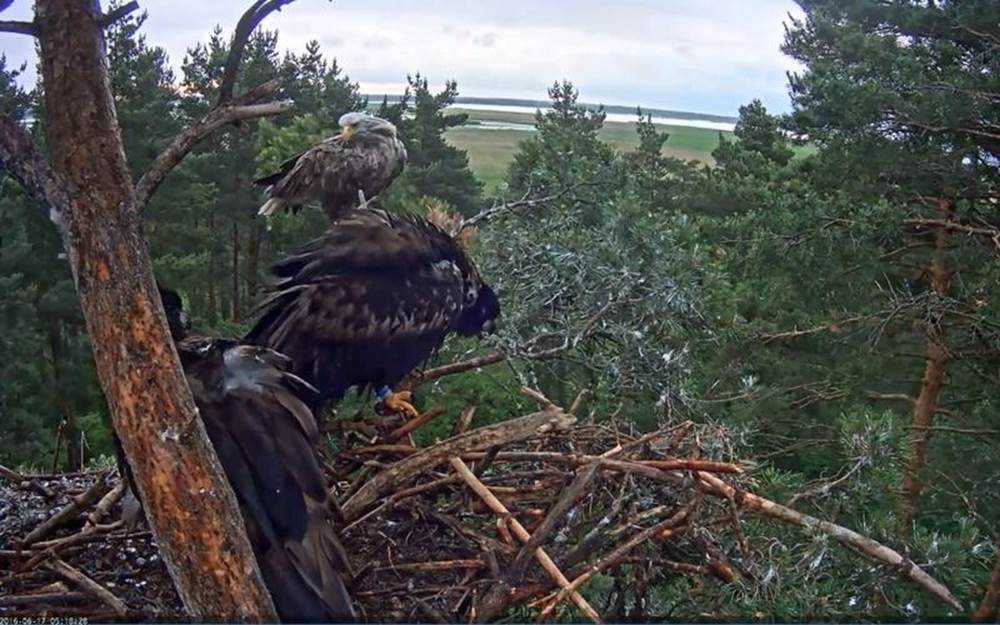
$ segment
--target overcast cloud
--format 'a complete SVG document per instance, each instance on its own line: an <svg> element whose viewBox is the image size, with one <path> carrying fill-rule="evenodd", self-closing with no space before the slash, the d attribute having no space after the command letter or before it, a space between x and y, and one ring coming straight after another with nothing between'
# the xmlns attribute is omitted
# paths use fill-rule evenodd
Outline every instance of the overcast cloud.
<svg viewBox="0 0 1000 625"><path fill-rule="evenodd" d="M785 72L796 65L778 51L788 13L799 14L792 0L721 0L698 2L667 0L299 0L264 21L265 28L278 30L281 50L301 51L309 40L318 39L327 55L334 56L366 94L401 93L406 74L420 71L436 85L449 78L457 79L461 95L545 99L547 87L556 79L569 78L579 87L582 101L664 108L718 114L735 114L738 107L756 96L775 112L788 110ZM249 0L139 0L149 17L143 29L149 42L166 48L177 70L188 47L207 38L215 24L232 29ZM0 47L11 66L27 61L33 77L34 45L28 37L0 33ZM31 19L31 0L15 0L1 19Z"/></svg>

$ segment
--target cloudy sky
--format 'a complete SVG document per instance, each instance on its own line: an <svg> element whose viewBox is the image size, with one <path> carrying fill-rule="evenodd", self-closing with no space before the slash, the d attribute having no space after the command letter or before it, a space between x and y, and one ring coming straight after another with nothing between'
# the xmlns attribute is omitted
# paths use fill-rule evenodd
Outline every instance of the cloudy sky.
<svg viewBox="0 0 1000 625"><path fill-rule="evenodd" d="M791 0L336 0L299 0L266 19L263 26L280 31L279 47L300 52L308 40L318 39L368 94L399 93L406 74L420 71L434 83L456 78L462 95L545 99L546 89L555 79L568 78L579 87L582 101L665 108L717 114L735 114L738 106L757 96L774 112L788 110L785 73L796 66L778 51L788 14L799 14ZM178 67L188 46L206 39L215 23L232 29L249 0L139 0L149 16L144 28L148 41L167 48L173 66ZM8 65L34 62L34 45L28 37L0 33L0 49L8 58ZM32 0L15 0L0 19L30 19Z"/></svg>

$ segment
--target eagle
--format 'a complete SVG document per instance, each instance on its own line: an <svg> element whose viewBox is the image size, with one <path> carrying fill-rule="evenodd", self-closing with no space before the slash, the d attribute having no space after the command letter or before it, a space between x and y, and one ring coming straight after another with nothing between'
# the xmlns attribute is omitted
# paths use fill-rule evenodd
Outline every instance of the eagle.
<svg viewBox="0 0 1000 625"><path fill-rule="evenodd" d="M262 304L259 318L245 340L279 351L292 359L292 371L315 387L319 394L316 410L341 399L350 387L373 390L388 409L416 416L408 392L394 393L393 388L411 371L438 350L450 333L469 336L492 331L500 312L499 300L490 286L483 281L468 254L451 235L423 217L364 207L334 221L325 233L271 267L275 280L272 294Z"/></svg>
<svg viewBox="0 0 1000 625"><path fill-rule="evenodd" d="M316 391L309 384L289 371L289 358L273 350L233 339L188 335L181 299L176 292L160 287L160 295L187 380L205 428L239 504L253 551L281 621L325 622L351 620L356 617L345 583L351 576L349 561L332 524L335 513L313 445L320 435L309 405ZM131 473L124 464L126 479L131 484Z"/></svg>
<svg viewBox="0 0 1000 625"><path fill-rule="evenodd" d="M332 221L347 214L360 203L366 203L384 190L403 170L407 157L405 146L398 137L396 127L389 121L361 112L351 112L341 116L338 122L342 131L284 162L276 173L254 180L255 184L266 186L267 201L260 207L259 214L268 216L279 210L296 212L304 203L319 202Z"/></svg>

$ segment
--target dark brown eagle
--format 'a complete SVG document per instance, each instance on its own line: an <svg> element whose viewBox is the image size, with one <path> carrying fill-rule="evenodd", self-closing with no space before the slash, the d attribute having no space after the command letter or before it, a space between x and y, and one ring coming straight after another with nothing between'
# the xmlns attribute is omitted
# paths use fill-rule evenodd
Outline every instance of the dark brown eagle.
<svg viewBox="0 0 1000 625"><path fill-rule="evenodd" d="M255 180L256 184L267 186L266 194L269 199L261 206L259 213L266 216L280 210L297 210L306 202L319 202L331 220L344 216L360 203L362 197L367 201L381 193L404 168L407 156L405 146L397 136L396 126L385 120L362 112L351 112L340 117L341 132L284 162L276 173Z"/></svg>
<svg viewBox="0 0 1000 625"><path fill-rule="evenodd" d="M289 358L267 348L222 338L187 336L180 297L176 293L161 288L161 296L186 377L207 432L240 505L251 544L280 618L284 621L332 622L356 618L344 582L351 576L349 563L332 524L333 510L313 444L318 438L317 426L308 404L316 389L289 371Z"/></svg>
<svg viewBox="0 0 1000 625"><path fill-rule="evenodd" d="M314 386L321 394L316 409L342 398L351 386L374 390L390 409L416 414L405 393L390 392L401 379L435 352L451 332L468 336L491 330L501 308L493 290L482 280L473 262L452 236L427 220L413 215L394 215L381 210L361 209L333 222L325 234L309 243L297 253L276 263L271 269L277 280L273 294L262 305L262 315L245 339L284 353L293 361L293 371Z"/></svg>

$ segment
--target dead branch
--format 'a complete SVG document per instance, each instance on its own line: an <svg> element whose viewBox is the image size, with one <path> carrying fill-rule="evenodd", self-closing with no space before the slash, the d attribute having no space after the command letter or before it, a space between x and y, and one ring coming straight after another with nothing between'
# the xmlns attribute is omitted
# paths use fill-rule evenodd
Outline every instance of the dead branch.
<svg viewBox="0 0 1000 625"><path fill-rule="evenodd" d="M534 531L530 539L524 543L510 567L511 577L515 580L520 578L529 557L533 555L536 548L542 546L559 524L564 516L583 494L585 490L592 482L597 474L598 465L594 463L579 472L573 482L564 488L559 498L551 508L542 522Z"/></svg>
<svg viewBox="0 0 1000 625"><path fill-rule="evenodd" d="M71 207L75 205L75 192L72 185L64 178L55 172L21 124L5 115L0 115L0 169L15 180L29 193L48 205L48 216L56 226L63 240L65 250L72 255L75 248L68 242ZM75 267L75 258L70 257L71 267Z"/></svg>
<svg viewBox="0 0 1000 625"><path fill-rule="evenodd" d="M691 501L671 517L636 534L606 556L590 566L585 572L577 577L568 587L564 587L543 609L539 615L539 620L547 618L559 603L588 580L600 572L618 564L629 552L640 544L654 537L661 539L665 538L674 533L674 529L683 523L689 514L695 502Z"/></svg>
<svg viewBox="0 0 1000 625"><path fill-rule="evenodd" d="M87 599L91 595L81 592L52 592L48 593L37 593L18 595L0 596L0 607L21 607L79 602Z"/></svg>
<svg viewBox="0 0 1000 625"><path fill-rule="evenodd" d="M791 508L794 504L803 499L823 495L829 492L847 480L870 461L867 457L862 457L847 471L840 477L830 481L825 482L815 487L803 491L792 496L785 504L785 506Z"/></svg>
<svg viewBox="0 0 1000 625"><path fill-rule="evenodd" d="M98 583L75 568L61 560L56 559L45 565L58 574L87 592L98 598L110 607L120 616L125 616L128 612L128 607L124 602Z"/></svg>
<svg viewBox="0 0 1000 625"><path fill-rule="evenodd" d="M0 477L5 479L16 485L26 481L25 476L1 464L0 465Z"/></svg>
<svg viewBox="0 0 1000 625"><path fill-rule="evenodd" d="M34 22L24 21L13 21L5 20L0 22L0 32L4 32L32 36L37 36L37 28Z"/></svg>
<svg viewBox="0 0 1000 625"><path fill-rule="evenodd" d="M89 514L85 525L85 529L90 529L96 527L101 518L108 513L111 507L123 497L127 486L126 481L122 479L118 481L117 485L110 491L98 502L93 511Z"/></svg>
<svg viewBox="0 0 1000 625"><path fill-rule="evenodd" d="M37 542L56 528L77 518L82 510L100 500L111 488L105 478L97 480L85 493L73 498L72 501L42 524L37 527L22 539L19 544L23 547L27 547Z"/></svg>
<svg viewBox="0 0 1000 625"><path fill-rule="evenodd" d="M855 548L864 553L897 568L902 574L910 579L956 609L962 610L961 605L947 588L929 575L911 561L888 547L872 539L847 528L799 512L753 494L737 490L714 475L698 472L698 476L702 484L714 494L733 499L739 504L750 508L764 515L779 519L830 535L840 542Z"/></svg>
<svg viewBox="0 0 1000 625"><path fill-rule="evenodd" d="M243 53L250 36L261 21L274 11L280 11L283 6L289 4L295 0L257 0L245 11L238 22L230 44L229 51L222 78L217 106L223 106L233 99L236 80Z"/></svg>
<svg viewBox="0 0 1000 625"><path fill-rule="evenodd" d="M139 3L135 0L134 0L122 5L117 8L102 15L100 19L101 26L105 28L120 20L139 9Z"/></svg>
<svg viewBox="0 0 1000 625"><path fill-rule="evenodd" d="M383 437L379 439L379 442L390 444L395 442L403 438L415 430L431 421L438 416L444 414L445 410L442 408L433 408L409 420Z"/></svg>
<svg viewBox="0 0 1000 625"><path fill-rule="evenodd" d="M508 520L511 527L519 540L526 544L531 540L531 535L510 513L507 509L476 477L460 458L454 456L450 461L453 467L466 483L495 513ZM539 547L534 552L535 557L546 571L563 589L567 589L566 594L583 613L594 623L601 623L601 618L581 595L571 588L569 581L543 549Z"/></svg>
<svg viewBox="0 0 1000 625"><path fill-rule="evenodd" d="M566 429L574 423L575 419L559 410L546 409L518 419L480 428L452 438L417 452L382 471L364 485L343 504L344 519L351 521L357 518L374 502L402 484L411 477L445 462L451 457L477 450L492 447L542 434Z"/></svg>
<svg viewBox="0 0 1000 625"><path fill-rule="evenodd" d="M476 410L476 405L471 405L466 407L460 412L459 416L454 425L451 432L451 436L453 437L463 433L468 429L475 414Z"/></svg>
<svg viewBox="0 0 1000 625"><path fill-rule="evenodd" d="M139 180L135 188L135 205L137 211L141 211L148 203L152 195L167 176L187 155L195 146L219 128L240 121L281 114L291 109L294 104L289 100L265 103L257 103L261 100L276 93L279 89L281 84L279 79L273 79L258 86L235 99L221 103L198 121L175 137L164 151L160 153Z"/></svg>

